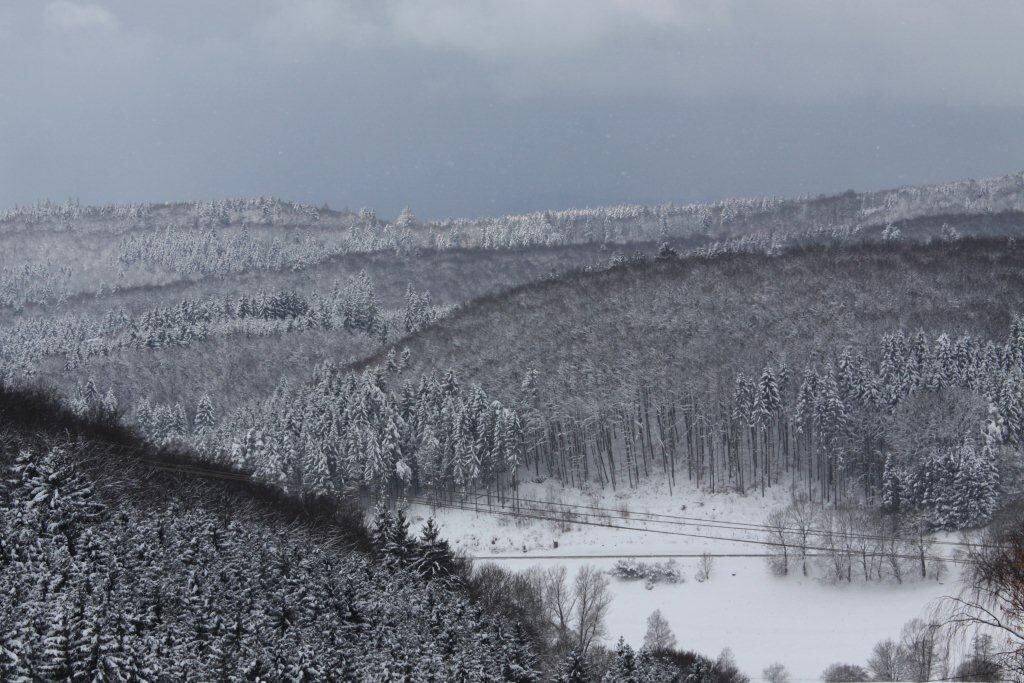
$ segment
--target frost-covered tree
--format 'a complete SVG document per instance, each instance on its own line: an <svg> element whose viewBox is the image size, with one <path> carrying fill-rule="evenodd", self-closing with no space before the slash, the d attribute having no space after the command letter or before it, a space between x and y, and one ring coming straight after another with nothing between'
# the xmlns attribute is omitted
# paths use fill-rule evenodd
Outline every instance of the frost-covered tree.
<svg viewBox="0 0 1024 683"><path fill-rule="evenodd" d="M660 610L656 610L649 615L647 622L647 629L644 638L644 647L652 651L667 650L675 647L676 643L676 638L667 621L662 614Z"/></svg>
<svg viewBox="0 0 1024 683"><path fill-rule="evenodd" d="M194 418L195 432L200 435L208 434L216 425L216 417L212 400L208 394L204 394L198 402Z"/></svg>

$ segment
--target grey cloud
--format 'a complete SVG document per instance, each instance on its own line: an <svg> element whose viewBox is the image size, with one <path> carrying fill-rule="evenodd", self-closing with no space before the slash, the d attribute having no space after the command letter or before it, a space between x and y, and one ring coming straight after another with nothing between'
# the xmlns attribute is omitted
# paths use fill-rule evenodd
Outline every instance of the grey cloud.
<svg viewBox="0 0 1024 683"><path fill-rule="evenodd" d="M90 30L116 30L118 23L116 17L108 10L98 4L74 2L69 0L55 0L46 4L43 14L44 22L49 28L65 31Z"/></svg>
<svg viewBox="0 0 1024 683"><path fill-rule="evenodd" d="M0 79L0 205L71 196L97 201L268 194L337 205L372 205L387 215L410 203L421 215L453 215L625 201L685 201L741 194L793 194L1014 171L1024 158L1024 77L1024 4L924 1L882 2L602 0L477 0L188 0L141 2L134 0L14 0L0 9Z"/></svg>

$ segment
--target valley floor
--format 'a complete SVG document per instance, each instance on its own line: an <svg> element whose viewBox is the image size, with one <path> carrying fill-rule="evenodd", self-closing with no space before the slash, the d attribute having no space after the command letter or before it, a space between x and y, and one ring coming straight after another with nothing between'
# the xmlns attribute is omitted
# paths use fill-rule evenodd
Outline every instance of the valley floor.
<svg viewBox="0 0 1024 683"><path fill-rule="evenodd" d="M765 533L742 526L762 523L769 510L787 503L789 488L777 487L767 495L706 494L683 485L670 496L666 488L651 484L639 490L613 493L609 490L587 493L554 485L530 483L521 487L521 510L535 519L491 513L481 497L478 509L431 508L422 504L411 505L410 516L415 526L432 514L453 546L480 561L492 561L516 570L564 564L572 575L586 563L609 571L620 557L634 557L649 562L667 562L669 557L642 558L646 555L673 556L685 579L682 583L645 586L645 582L610 579L613 598L607 621L609 646L621 635L634 646L641 646L649 613L659 608L676 634L678 646L714 657L725 647L731 648L741 669L757 681L766 665L783 662L795 681L817 680L828 665L838 661L863 664L878 640L898 637L903 623L916 617L925 618L941 597L959 591L958 568L952 563L942 581L911 579L902 583L830 583L814 565L806 578L795 564L787 577L776 577L769 571L762 546L742 541L765 540ZM703 552L716 555L710 579L701 583L696 580ZM573 522L552 511L571 505L578 515ZM952 548L939 546L944 555Z"/></svg>

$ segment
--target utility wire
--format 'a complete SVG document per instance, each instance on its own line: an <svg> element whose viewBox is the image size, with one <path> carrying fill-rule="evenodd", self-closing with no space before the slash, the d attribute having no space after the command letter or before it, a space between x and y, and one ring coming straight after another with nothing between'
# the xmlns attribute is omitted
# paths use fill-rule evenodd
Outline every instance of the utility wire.
<svg viewBox="0 0 1024 683"><path fill-rule="evenodd" d="M521 498L516 498L517 501L574 509L595 510L606 513L605 516L621 519L628 519L634 516L644 516L662 518L669 520L681 520L677 522L662 521L654 519L646 520L665 524L675 523L684 526L692 526L696 525L739 530L764 531L776 532L783 531L811 535L828 536L836 532L810 527L804 529L790 527L735 521L724 519L717 519L638 511L625 514L620 510L612 508ZM958 541L932 540L933 544L966 547L1001 547ZM888 540L889 537L862 533L847 533L844 535L869 540ZM552 513L558 512L552 509Z"/></svg>
<svg viewBox="0 0 1024 683"><path fill-rule="evenodd" d="M874 535L851 532L840 532L821 530L803 530L752 524L722 520L713 520L697 522L674 521L689 518L653 513L647 513L656 516L666 516L672 518L668 520L653 519L647 520L636 519L637 522L689 527L705 527L758 533L786 531L808 535L829 536L840 534L847 538L862 540L889 541L895 537ZM551 515L564 514L613 519L619 521L632 520L632 515L613 514L614 510L589 506L575 506L570 504L535 501L542 505L556 505L570 509L554 510L545 507L529 506L512 506L513 510L519 509ZM942 541L931 539L932 544L962 547L1001 547L950 541ZM608 511L599 513L579 512L575 509L590 509ZM530 499L521 499L517 501L531 502ZM502 505L503 509L508 506Z"/></svg>
<svg viewBox="0 0 1024 683"><path fill-rule="evenodd" d="M795 550L813 550L831 554L834 549L823 546L815 546L795 544L787 544L770 541L691 533L661 529L642 528L613 524L609 522L600 522L580 520L573 520L577 524L644 533L652 533L664 535L751 544L770 547L791 548ZM564 519L540 515L500 510L483 510L485 514L516 517L564 523ZM454 504L437 504L425 499L409 498L407 500L444 509L481 512L473 507ZM919 560L921 555L881 553L873 552L851 552L850 556L891 557ZM960 564L970 564L974 562L968 559L925 555L923 559L948 561Z"/></svg>

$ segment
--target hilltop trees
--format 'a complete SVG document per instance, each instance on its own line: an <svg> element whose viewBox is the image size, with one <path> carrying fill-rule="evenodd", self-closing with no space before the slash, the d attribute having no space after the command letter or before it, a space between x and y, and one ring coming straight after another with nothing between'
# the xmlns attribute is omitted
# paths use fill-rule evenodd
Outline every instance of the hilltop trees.
<svg viewBox="0 0 1024 683"><path fill-rule="evenodd" d="M139 680L152 677L183 679L198 672L220 679L250 678L267 680L378 679L398 671L412 679L465 680L483 675L502 680L535 680L531 654L524 642L506 636L511 627L498 617L485 615L442 581L424 581L402 561L379 566L356 554L343 554L300 524L276 524L235 500L181 499L170 491L155 500L131 500L121 482L93 485L63 449L14 451L14 439L0 443L0 461L8 468L0 483L0 616L0 678L7 680Z"/></svg>
<svg viewBox="0 0 1024 683"><path fill-rule="evenodd" d="M568 484L637 485L644 477L665 476L671 485L682 474L699 486L765 491L785 480L807 500L838 504L857 495L893 513L920 514L931 528L956 529L983 525L999 506L1002 461L1021 447L1022 402L1009 379L1024 371L1023 335L1016 335L1001 348L968 337L886 334L875 349L840 349L835 363L811 364L797 372L786 362L767 364L752 379L738 374L727 401L696 393L659 396L641 382L633 403L593 414L550 414L533 369L523 371L513 408L490 398L479 385L464 387L455 372L409 378L410 353L388 353L384 366L345 376L328 364L316 370L314 382L302 387L283 381L270 398L218 416L209 397L202 397L191 418L183 406L138 406L136 421L155 443L193 443L292 491L309 490L317 495L340 495L355 488L386 497L404 494L441 496L478 490L501 497L515 491L523 467L555 476ZM99 387L86 382L78 400L83 410L105 411Z"/></svg>
<svg viewBox="0 0 1024 683"><path fill-rule="evenodd" d="M226 417L218 432L232 435L232 442L215 444L225 460L257 471L258 475L287 488L302 488L314 481L321 494L339 496L352 489L364 488L375 496L389 497L402 493L444 496L451 490L466 491L482 485L500 495L515 487L517 469L521 463L524 435L517 415L499 402L489 400L477 385L463 390L453 372L443 377L422 377L416 385L407 381L392 390L380 370L367 370L360 376L344 375L326 365L317 372L318 379L306 388L283 384L271 399Z"/></svg>

